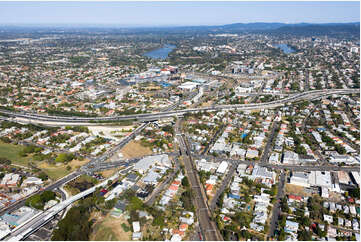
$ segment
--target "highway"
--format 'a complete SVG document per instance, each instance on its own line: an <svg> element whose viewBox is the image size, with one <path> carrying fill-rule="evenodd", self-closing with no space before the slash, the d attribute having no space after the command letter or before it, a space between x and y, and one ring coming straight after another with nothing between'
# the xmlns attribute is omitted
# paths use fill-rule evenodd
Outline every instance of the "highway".
<svg viewBox="0 0 361 242"><path fill-rule="evenodd" d="M100 156L92 160L88 163L80 168L81 171L88 173L93 171L97 169L99 165L105 163L103 162L111 157L118 151L122 148L129 142L145 128L151 123L143 123L142 125L137 128L130 134L126 137L121 140L114 148Z"/></svg>
<svg viewBox="0 0 361 242"><path fill-rule="evenodd" d="M22 240L31 234L36 231L51 220L56 215L68 206L74 202L94 192L98 187L102 187L107 185L109 180L113 181L119 176L116 173L115 175L105 180L101 183L80 193L65 200L59 203L53 207L36 215L29 221L15 228L5 240L16 241Z"/></svg>
<svg viewBox="0 0 361 242"><path fill-rule="evenodd" d="M128 136L122 140L113 149L99 157L94 159L82 167L78 170L60 179L52 184L48 186L43 190L40 190L22 199L0 211L0 217L6 213L10 213L16 210L25 205L25 200L29 197L42 192L45 190L54 190L58 188L85 173L90 173L101 170L124 166L124 167L129 166L140 159L134 159L125 161L109 162L103 162L113 155L133 138L147 126L150 124L148 123L144 123L136 129ZM38 228L47 223L42 223L36 220L35 222L31 221L29 226L25 223L24 227L34 226L32 228ZM47 211L46 211L40 214L44 216L48 216ZM31 231L35 232L36 230Z"/></svg>
<svg viewBox="0 0 361 242"><path fill-rule="evenodd" d="M14 112L6 110L0 110L0 113L9 117L18 119L27 120L30 122L45 123L49 125L49 122L53 122L53 125L63 125L67 123L75 124L100 122L98 125L102 124L101 122L113 122L127 120L150 121L159 120L157 119L183 115L187 113L196 113L202 111L234 110L245 110L266 109L270 109L280 107L290 103L305 100L310 100L317 99L335 94L345 94L360 93L360 89L328 89L324 90L315 90L291 95L285 98L269 102L261 103L240 104L228 105L221 105L198 108L179 110L169 110L156 113L150 113L129 115L100 117L73 117L42 115L34 113L18 112Z"/></svg>
<svg viewBox="0 0 361 242"><path fill-rule="evenodd" d="M197 170L190 154L189 146L187 145L183 136L180 132L181 132L181 124L180 120L177 120L176 129L176 137L178 138L180 150L182 155L183 161L187 176L193 192L194 193L193 202L196 208L196 212L202 236L205 240L216 241L223 240L214 221L211 220L211 213L207 203L207 198L203 187L200 182Z"/></svg>
<svg viewBox="0 0 361 242"><path fill-rule="evenodd" d="M26 199L32 196L42 192L45 191L50 191L55 189L73 180L82 174L81 172L76 171L60 179L55 182L44 188L44 190L40 190L16 202L5 208L0 211L0 216L4 215L6 213L10 213L16 210L25 205L25 203Z"/></svg>

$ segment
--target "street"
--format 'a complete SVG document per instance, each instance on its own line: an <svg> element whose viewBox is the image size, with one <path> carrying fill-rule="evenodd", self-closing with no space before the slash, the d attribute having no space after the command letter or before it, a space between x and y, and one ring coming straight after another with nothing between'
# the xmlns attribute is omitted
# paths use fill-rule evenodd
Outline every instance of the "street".
<svg viewBox="0 0 361 242"><path fill-rule="evenodd" d="M183 160L186 173L185 175L187 176L193 192L194 192L193 202L196 208L196 212L202 236L205 240L218 241L223 239L219 232L217 227L215 223L211 219L211 213L208 206L207 202L207 198L203 187L200 182L197 171L193 162L192 158L190 154L189 148L185 141L185 140L180 131L181 129L180 127L181 123L178 119L176 126L176 135L179 141L180 148Z"/></svg>
<svg viewBox="0 0 361 242"><path fill-rule="evenodd" d="M272 213L272 217L270 223L270 228L268 236L268 240L269 239L274 236L274 233L276 228L280 213L280 200L284 195L283 188L284 190L285 180L285 172L283 171L281 171L278 187L278 192L276 197L276 201L273 207Z"/></svg>

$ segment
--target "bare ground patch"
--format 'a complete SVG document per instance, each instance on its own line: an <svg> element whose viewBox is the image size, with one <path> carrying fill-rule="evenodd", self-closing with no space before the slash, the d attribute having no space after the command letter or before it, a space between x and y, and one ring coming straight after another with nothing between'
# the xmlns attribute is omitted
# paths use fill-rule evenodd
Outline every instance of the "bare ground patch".
<svg viewBox="0 0 361 242"><path fill-rule="evenodd" d="M113 217L108 214L104 217L99 213L95 214L94 215L94 216L97 220L95 224L93 226L93 231L90 237L90 240L97 241L127 241L131 240L131 231L125 232L122 226L123 222L126 226L130 227L127 221L122 217L118 218Z"/></svg>
<svg viewBox="0 0 361 242"><path fill-rule="evenodd" d="M308 196L311 194L309 194L305 191L304 187L291 184L286 184L285 186L286 190L286 193L290 194L305 197L303 196Z"/></svg>
<svg viewBox="0 0 361 242"><path fill-rule="evenodd" d="M138 157L149 155L153 154L152 153L152 151L150 148L142 146L139 142L135 141L132 141L122 148L120 152L122 153L125 159L133 158Z"/></svg>

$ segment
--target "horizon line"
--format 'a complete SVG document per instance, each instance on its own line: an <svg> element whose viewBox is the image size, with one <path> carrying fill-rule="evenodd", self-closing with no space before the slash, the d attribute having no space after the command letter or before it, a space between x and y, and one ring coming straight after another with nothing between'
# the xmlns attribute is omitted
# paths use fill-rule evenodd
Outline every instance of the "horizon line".
<svg viewBox="0 0 361 242"><path fill-rule="evenodd" d="M165 27L204 27L223 26L237 24L257 24L261 23L266 24L283 24L287 25L308 24L339 24L360 24L360 20L358 21L336 22L278 22L272 21L268 22L264 21L254 22L237 22L225 24L184 24L186 25L178 24L171 25L157 24L151 25L135 24L123 25L125 24L103 23L0 23L0 27L4 27L8 26L15 27L17 26L26 27L72 27L69 25L74 25L74 27L95 27L100 26L105 27L109 26L110 27L133 28L149 28L156 27L160 28Z"/></svg>

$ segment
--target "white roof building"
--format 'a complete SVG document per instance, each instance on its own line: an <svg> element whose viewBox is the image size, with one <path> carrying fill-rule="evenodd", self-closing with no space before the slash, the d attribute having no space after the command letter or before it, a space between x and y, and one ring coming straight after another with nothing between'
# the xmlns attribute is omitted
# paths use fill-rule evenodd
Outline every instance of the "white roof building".
<svg viewBox="0 0 361 242"><path fill-rule="evenodd" d="M241 148L240 147L239 145L235 144L233 144L232 149L230 153L230 156L235 156L233 155L240 156L241 158L245 158L244 157L246 153L246 150L245 150Z"/></svg>
<svg viewBox="0 0 361 242"><path fill-rule="evenodd" d="M27 178L23 181L22 186L33 185L39 185L43 184L43 182L40 178L34 177L29 177Z"/></svg>
<svg viewBox="0 0 361 242"><path fill-rule="evenodd" d="M191 91L196 89L199 84L194 82L186 82L177 87L180 89L187 91Z"/></svg>
<svg viewBox="0 0 361 242"><path fill-rule="evenodd" d="M1 221L0 222L0 239L2 239L8 235L8 233L9 235L11 231L8 224L5 223L7 222Z"/></svg>
<svg viewBox="0 0 361 242"><path fill-rule="evenodd" d="M272 152L269 158L269 162L274 164L278 164L280 160L280 154L275 152Z"/></svg>
<svg viewBox="0 0 361 242"><path fill-rule="evenodd" d="M221 162L221 163L217 169L216 173L220 174L224 174L228 167L228 163L225 161Z"/></svg>
<svg viewBox="0 0 361 242"><path fill-rule="evenodd" d="M152 166L158 164L156 165L167 167L171 167L172 165L170 160L169 159L168 155L164 154L161 155L149 156L142 159L137 162L134 166L134 170L135 170L143 174Z"/></svg>
<svg viewBox="0 0 361 242"><path fill-rule="evenodd" d="M308 173L300 172L293 172L291 177L290 180L290 184L295 185L306 187L308 187L310 186L309 181L309 175Z"/></svg>
<svg viewBox="0 0 361 242"><path fill-rule="evenodd" d="M252 171L251 179L254 179L261 178L264 184L268 185L272 185L274 182L276 177L276 173L272 171L267 171L269 170L265 167L261 167L257 165L255 165Z"/></svg>
<svg viewBox="0 0 361 242"><path fill-rule="evenodd" d="M2 186L16 186L19 180L20 180L20 176L19 174L9 173L7 175L6 173L2 180L0 184Z"/></svg>
<svg viewBox="0 0 361 242"><path fill-rule="evenodd" d="M296 233L298 230L299 224L296 222L291 221L287 220L286 221L285 232L291 232Z"/></svg>
<svg viewBox="0 0 361 242"><path fill-rule="evenodd" d="M216 163L211 162L207 162L207 160L203 159L201 160L196 160L196 164L198 169L201 170L208 172L208 171L215 170L218 168L218 164Z"/></svg>
<svg viewBox="0 0 361 242"><path fill-rule="evenodd" d="M239 164L237 168L237 173L241 175L244 175L245 173L246 167L247 169L247 164Z"/></svg>
<svg viewBox="0 0 361 242"><path fill-rule="evenodd" d="M332 188L331 175L331 173L327 171L311 171L310 175L309 176L309 182L311 186L315 186L324 187L330 189Z"/></svg>
<svg viewBox="0 0 361 242"><path fill-rule="evenodd" d="M248 149L246 154L246 158L251 158L249 159L256 158L260 155L259 154L258 150L250 149Z"/></svg>
<svg viewBox="0 0 361 242"><path fill-rule="evenodd" d="M299 161L299 157L297 153L290 151L285 151L283 155L283 163L286 164L297 164Z"/></svg>
<svg viewBox="0 0 361 242"><path fill-rule="evenodd" d="M139 221L136 221L132 223L133 228L133 232L138 233L136 232L140 232L140 225Z"/></svg>
<svg viewBox="0 0 361 242"><path fill-rule="evenodd" d="M182 240L182 238L179 234L176 234L172 235L172 236L170 241L173 242L178 242Z"/></svg>

